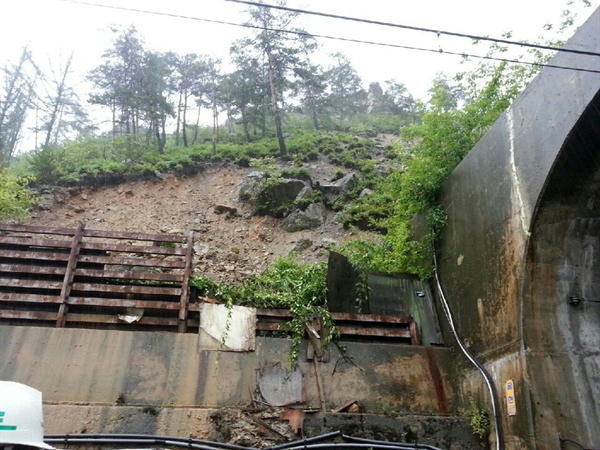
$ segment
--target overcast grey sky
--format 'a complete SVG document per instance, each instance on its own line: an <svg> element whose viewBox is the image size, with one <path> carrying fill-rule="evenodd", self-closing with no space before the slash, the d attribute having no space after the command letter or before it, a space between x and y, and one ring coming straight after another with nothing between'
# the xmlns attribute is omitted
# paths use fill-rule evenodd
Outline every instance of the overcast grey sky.
<svg viewBox="0 0 600 450"><path fill-rule="evenodd" d="M57 65L75 50L75 68L80 76L100 63L100 54L111 45L112 35L108 29L111 24L126 26L134 24L150 49L161 51L173 50L179 53L194 52L216 56L226 61L231 42L246 31L242 28L183 19L103 8L58 0L0 0L0 65L16 57L23 45L28 44L39 64L45 67L49 60ZM543 33L543 24L559 22L567 0L288 0L288 6L436 29L496 37L507 31L513 31L515 40L534 40ZM431 53L328 40L321 40L320 61L325 61L325 55L339 51L350 57L365 85L373 81L383 82L392 78L404 83L416 97L424 99L433 78L438 71L452 75L461 69L459 57L436 53ZM469 40L330 19L303 16L299 22L306 30L313 33L460 52L485 53L485 46L472 44ZM88 0L94 3L241 23L245 20L245 5L215 0ZM571 8L577 12L577 23L582 23L599 4L600 0L592 0L592 7L583 9L581 0L576 0Z"/></svg>
<svg viewBox="0 0 600 450"><path fill-rule="evenodd" d="M247 20L246 5L219 0L0 0L0 66L16 61L23 46L28 45L38 66L48 73L52 65L56 73L74 51L73 69L68 81L86 102L91 85L84 77L101 62L101 54L112 45L113 34L108 28L113 25L124 27L135 25L149 50L205 54L219 58L227 65L229 49L232 42L250 31L241 27L95 6L81 2L143 10L226 22L243 23ZM556 30L544 31L544 24L560 24L563 10L570 8L576 15L576 26L584 22L600 4L600 0L590 0L591 7L583 7L584 0L576 0L568 8L567 0L288 0L287 5L296 8L466 34L498 37L511 30L513 40L536 41L541 37L557 37ZM329 54L340 52L348 56L367 89L370 82L394 79L404 84L415 98L426 101L432 81L439 71L451 76L474 65L476 60L469 66L461 65L461 57L435 52L426 52L322 39L320 50L314 55L317 62L327 66ZM473 45L472 40L311 16L300 16L296 24L310 33L463 53L486 54L487 46L483 44ZM28 132L23 135L19 151L26 151L33 147L34 137ZM88 109L95 121L101 121L106 112L88 104ZM517 57L525 52L516 47L510 57ZM568 39L576 29L572 28L560 39Z"/></svg>

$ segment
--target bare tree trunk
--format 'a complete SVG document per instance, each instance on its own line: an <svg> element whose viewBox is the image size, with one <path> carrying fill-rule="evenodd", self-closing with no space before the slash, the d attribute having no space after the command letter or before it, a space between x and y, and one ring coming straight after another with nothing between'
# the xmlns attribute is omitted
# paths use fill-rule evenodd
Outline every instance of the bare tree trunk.
<svg viewBox="0 0 600 450"><path fill-rule="evenodd" d="M64 94L66 86L66 80L73 57L73 53L69 56L60 80L57 86L56 96L52 100L52 108L48 122L46 124L46 134L44 142L44 149L49 146L51 138L54 133L54 129L57 125L57 121L60 109L62 108L64 100Z"/></svg>
<svg viewBox="0 0 600 450"><path fill-rule="evenodd" d="M218 112L217 108L216 89L216 85L213 79L212 105L213 113L213 128L212 149L212 153L214 156L217 152L218 128Z"/></svg>
<svg viewBox="0 0 600 450"><path fill-rule="evenodd" d="M194 136L192 141L192 145L194 145L196 142L198 137L199 129L199 123L201 110L201 106L199 104L198 108L198 112L197 116L195 129L194 132Z"/></svg>
<svg viewBox="0 0 600 450"><path fill-rule="evenodd" d="M188 147L187 130L186 116L188 95L186 94L184 97L184 103L182 119L182 131L184 147Z"/></svg>
<svg viewBox="0 0 600 450"><path fill-rule="evenodd" d="M246 139L247 143L251 141L251 138L248 127L248 122L246 118L246 113L244 108L242 108L241 111L242 121L244 132Z"/></svg>
<svg viewBox="0 0 600 450"><path fill-rule="evenodd" d="M269 66L268 64L269 85L271 93L271 98L273 113L276 129L280 152L280 154L282 157L287 155L287 150L285 142L283 135L280 110L278 105L278 101L276 89L274 81L274 70L272 62L272 56L270 52L267 53Z"/></svg>
<svg viewBox="0 0 600 450"><path fill-rule="evenodd" d="M179 147L180 129L180 119L182 107L182 93L180 90L179 97L177 111L176 124L177 122L175 135L176 135L175 145Z"/></svg>
<svg viewBox="0 0 600 450"><path fill-rule="evenodd" d="M312 117L314 126L316 130L319 130L320 128L318 113L316 102L316 100L312 88L309 92L311 109L312 111Z"/></svg>

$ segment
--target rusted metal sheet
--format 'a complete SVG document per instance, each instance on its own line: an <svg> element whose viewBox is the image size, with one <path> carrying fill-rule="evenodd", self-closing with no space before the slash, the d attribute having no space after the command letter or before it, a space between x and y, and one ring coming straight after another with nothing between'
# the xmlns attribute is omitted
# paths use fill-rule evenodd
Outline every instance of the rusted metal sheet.
<svg viewBox="0 0 600 450"><path fill-rule="evenodd" d="M199 348L202 350L243 351L255 351L256 319L256 312L255 308L251 308L239 306L233 306L231 309L224 305L218 305L207 303L201 304L200 313Z"/></svg>
<svg viewBox="0 0 600 450"><path fill-rule="evenodd" d="M305 402L302 379L302 373L297 365L291 370L285 367L279 362L271 362L263 365L257 372L257 384L261 395L267 405L280 407L301 404Z"/></svg>
<svg viewBox="0 0 600 450"><path fill-rule="evenodd" d="M138 308L164 310L179 310L179 302L150 301L146 300L113 299L89 297L70 297L68 300L69 305L96 306L100 306L112 308Z"/></svg>
<svg viewBox="0 0 600 450"><path fill-rule="evenodd" d="M28 274L37 275L62 275L64 272L64 267L51 267L37 266L14 264L16 265L6 264L0 264L0 273Z"/></svg>
<svg viewBox="0 0 600 450"><path fill-rule="evenodd" d="M333 319L337 321L352 321L367 322L386 323L405 324L409 324L413 322L413 321L410 317L400 316L380 315L376 314L357 314L341 313L334 312L332 315Z"/></svg>
<svg viewBox="0 0 600 450"><path fill-rule="evenodd" d="M360 328L345 326L340 326L336 327L342 335L364 336L383 337L392 337L405 338L410 339L411 337L410 331L405 329L393 329L371 328Z"/></svg>
<svg viewBox="0 0 600 450"><path fill-rule="evenodd" d="M112 265L134 266L173 269L185 269L185 261L177 260L166 260L151 258L138 258L116 257L109 255L103 256L81 255L78 262Z"/></svg>
<svg viewBox="0 0 600 450"><path fill-rule="evenodd" d="M67 301L73 284L74 273L77 262L77 258L81 248L81 243L85 226L82 222L79 222L76 232L74 236L67 265L65 272L62 286L60 296L61 305L60 306L56 322L56 327L64 327L65 323L65 314L68 309Z"/></svg>
<svg viewBox="0 0 600 450"><path fill-rule="evenodd" d="M110 239L133 240L158 242L162 242L183 243L183 236L175 234L153 234L143 233L123 232L115 231L93 230L86 230L83 236L88 237Z"/></svg>
<svg viewBox="0 0 600 450"><path fill-rule="evenodd" d="M52 312L30 311L12 310L0 310L0 319L30 320L54 322L58 313ZM67 313L67 317L68 323L84 323L107 324L124 324L116 315L87 314L73 313ZM154 317L143 316L136 324L143 325L167 327L176 327L179 321L178 318ZM193 327L198 327L199 322L195 319L188 319L188 326Z"/></svg>
<svg viewBox="0 0 600 450"><path fill-rule="evenodd" d="M41 280L19 279L0 277L0 287L17 288L44 289L56 290L60 290L62 286L62 282L56 282Z"/></svg>
<svg viewBox="0 0 600 450"><path fill-rule="evenodd" d="M187 249L183 248L171 248L159 246L148 246L113 243L96 243L84 242L81 247L82 249L91 250L98 250L114 252L160 255L181 256L186 256Z"/></svg>
<svg viewBox="0 0 600 450"><path fill-rule="evenodd" d="M68 261L69 257L69 253L49 252L21 251L17 250L4 250L0 249L0 258L13 259L35 260L48 261Z"/></svg>
<svg viewBox="0 0 600 450"><path fill-rule="evenodd" d="M15 319L26 320L49 321L55 321L57 316L57 312L23 311L0 310L0 319Z"/></svg>
<svg viewBox="0 0 600 450"><path fill-rule="evenodd" d="M5 244L27 246L33 246L41 248L64 248L69 249L73 243L70 241L59 240L53 239L36 239L25 237L20 237L0 236L0 244Z"/></svg>
<svg viewBox="0 0 600 450"><path fill-rule="evenodd" d="M93 269L76 269L75 274L76 277L82 277L97 278L105 280L109 279L132 280L162 281L176 283L182 283L184 278L183 274L169 274L154 272L128 271L99 270ZM0 271L2 270L0 266Z"/></svg>
<svg viewBox="0 0 600 450"><path fill-rule="evenodd" d="M180 321L178 332L186 332L187 321L186 321L188 312L189 294L190 290L189 285L189 281L191 276L193 259L193 250L194 232L190 231L188 234L184 274L181 292L179 317Z"/></svg>
<svg viewBox="0 0 600 450"><path fill-rule="evenodd" d="M36 227L0 223L0 229L14 235L0 236L0 262L0 300L4 312L2 318L17 317L21 320L54 320L59 327L68 326L68 321L126 325L117 316L128 308L140 308L148 311L134 324L174 328L184 333L188 326L198 327L197 310L191 311L194 320L188 320L189 286L193 256L193 231L186 236L174 235L148 234L87 230L82 222L77 229ZM182 248L172 248L158 244L168 242L181 244ZM50 235L71 236L71 241L47 237ZM60 305L56 313L46 311L52 303ZM141 245L132 245L131 241L139 241Z"/></svg>
<svg viewBox="0 0 600 450"><path fill-rule="evenodd" d="M0 231L19 232L24 232L44 234L67 235L73 236L75 232L75 228L50 227L42 226L20 225L0 222Z"/></svg>
<svg viewBox="0 0 600 450"><path fill-rule="evenodd" d="M170 288L133 285L114 285L104 284L82 283L74 283L71 291L84 292L97 292L119 294L145 294L150 295L177 296L181 296L181 288Z"/></svg>
<svg viewBox="0 0 600 450"><path fill-rule="evenodd" d="M21 303L38 303L42 304L47 303L60 303L59 297L55 295L41 295L26 293L28 294L6 293L0 292L0 302L4 302L8 303L12 302Z"/></svg>

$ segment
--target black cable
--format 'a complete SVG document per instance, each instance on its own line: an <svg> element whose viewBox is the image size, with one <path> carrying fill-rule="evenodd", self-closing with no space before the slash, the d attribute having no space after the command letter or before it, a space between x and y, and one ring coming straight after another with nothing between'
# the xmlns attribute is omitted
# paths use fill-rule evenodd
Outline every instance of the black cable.
<svg viewBox="0 0 600 450"><path fill-rule="evenodd" d="M512 59L478 55L465 53L446 51L439 49L433 49L370 41L309 33L296 30L290 30L267 28L246 24L242 24L231 22L174 14L116 6L99 4L78 0L59 0L61 1L91 6L149 14L219 24L282 33L293 34L306 37L310 37L381 46L434 53L446 54L466 58L473 58L494 61L504 62L541 67L545 67L582 72L595 73L600 73L600 70L589 69L541 63Z"/></svg>
<svg viewBox="0 0 600 450"><path fill-rule="evenodd" d="M488 387L492 403L494 416L496 441L496 450L504 450L505 446L503 433L502 422L500 415L500 409L497 390L493 379L487 369L479 362L462 341L459 336L455 326L450 308L445 296L441 283L439 275L435 246L433 246L434 275L442 308L451 329L451 331L461 350L473 365L475 365L482 375Z"/></svg>
<svg viewBox="0 0 600 450"><path fill-rule="evenodd" d="M318 16L338 19L358 22L376 25L405 29L415 31L434 33L438 35L445 35L464 38L468 38L474 40L486 41L510 45L562 52L572 53L593 56L600 56L600 53L588 51L571 49L567 49L559 47L515 41L504 39L495 38L448 31L428 29L428 28L412 26L359 18L294 8L270 4L266 4L245 0L225 0L225 1L267 8Z"/></svg>

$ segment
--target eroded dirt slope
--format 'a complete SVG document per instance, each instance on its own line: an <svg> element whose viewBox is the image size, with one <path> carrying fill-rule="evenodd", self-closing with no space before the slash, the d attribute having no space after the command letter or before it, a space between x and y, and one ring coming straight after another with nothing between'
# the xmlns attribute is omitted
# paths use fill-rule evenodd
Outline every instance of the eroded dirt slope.
<svg viewBox="0 0 600 450"><path fill-rule="evenodd" d="M206 275L217 281L236 281L263 271L268 264L292 251L301 239L310 239L310 245L297 253L299 261L321 261L327 258L325 247L331 239L341 243L351 235L333 222L334 213L329 210L325 224L317 229L289 233L280 228L278 219L251 215L252 206L238 200L240 186L246 174L254 170L226 164L208 166L195 175L179 177L171 174L160 175L150 180L128 182L118 185L98 188L78 187L58 190L44 202L43 208L35 212L30 224L48 226L75 227L79 221L85 222L87 229L116 230L149 233L186 233L190 230L195 230L195 245L196 261L194 275ZM314 181L326 183L338 168L322 160L304 166L310 171ZM225 205L238 209L235 215L220 214L215 211L215 205Z"/></svg>

